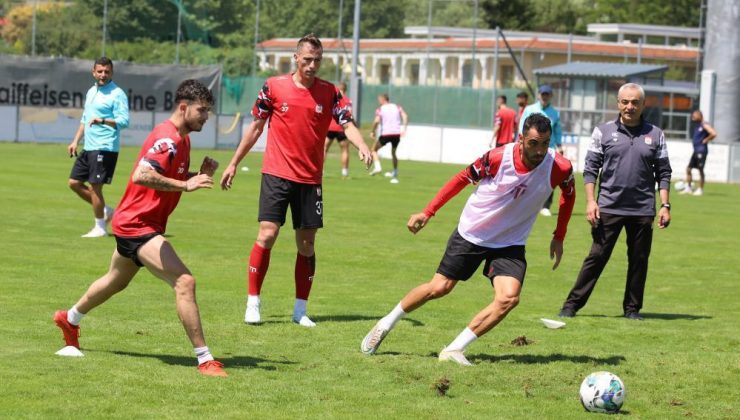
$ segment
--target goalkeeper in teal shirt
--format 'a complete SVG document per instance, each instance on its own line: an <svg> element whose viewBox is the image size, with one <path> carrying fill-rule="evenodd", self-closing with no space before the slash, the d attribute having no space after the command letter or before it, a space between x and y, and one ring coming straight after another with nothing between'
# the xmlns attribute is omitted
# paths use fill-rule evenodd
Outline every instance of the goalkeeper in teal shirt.
<svg viewBox="0 0 740 420"><path fill-rule="evenodd" d="M108 57L101 57L94 62L92 74L96 84L87 91L83 115L78 129L72 141L68 146L69 157L77 156L68 181L71 189L81 198L92 206L95 220L95 226L81 237L90 238L107 236L107 224L111 219L115 209L106 205L102 190L104 184L110 184L115 171L120 145L120 131L129 125L129 114L128 101L125 92L112 81L113 63ZM84 144L82 152L78 154L78 144L84 135Z"/></svg>
<svg viewBox="0 0 740 420"><path fill-rule="evenodd" d="M538 96L539 100L525 108L521 117L518 132L521 133L523 124L527 117L535 113L542 113L550 119L552 130L549 147L555 149L558 153L563 154L562 141L562 131L559 112L550 102L552 98L553 94L551 86L547 84L542 84L538 90ZM552 192L541 209L540 214L544 216L552 216L550 209L553 199Z"/></svg>

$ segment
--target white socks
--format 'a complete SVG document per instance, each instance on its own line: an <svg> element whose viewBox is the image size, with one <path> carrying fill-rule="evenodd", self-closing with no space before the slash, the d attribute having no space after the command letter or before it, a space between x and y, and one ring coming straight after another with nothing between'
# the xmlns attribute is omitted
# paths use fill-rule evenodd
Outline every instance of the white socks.
<svg viewBox="0 0 740 420"><path fill-rule="evenodd" d="M406 312L402 309L400 301L393 310L379 321L378 324L383 328L388 330L392 329L399 320L406 315Z"/></svg>
<svg viewBox="0 0 740 420"><path fill-rule="evenodd" d="M293 318L299 321L302 316L306 315L307 300L301 299L296 299L295 302L294 307Z"/></svg>
<svg viewBox="0 0 740 420"><path fill-rule="evenodd" d="M457 337L453 342L444 349L444 351L464 351L466 347L478 338L473 331L466 327Z"/></svg>
<svg viewBox="0 0 740 420"><path fill-rule="evenodd" d="M260 296L258 295L248 295L247 301L247 305L250 306L259 306L260 304Z"/></svg>
<svg viewBox="0 0 740 420"><path fill-rule="evenodd" d="M101 219L95 218L95 224L97 228L104 230L106 230L106 223L105 218L99 218Z"/></svg>
<svg viewBox="0 0 740 420"><path fill-rule="evenodd" d="M379 172L381 171L381 165L379 161L380 160L376 160L374 164L375 170Z"/></svg>
<svg viewBox="0 0 740 420"><path fill-rule="evenodd" d="M85 315L77 310L76 306L73 306L67 313L67 321L71 324L76 326L80 323L82 319Z"/></svg>
<svg viewBox="0 0 740 420"><path fill-rule="evenodd" d="M348 168L342 168L341 170L341 174L343 177L347 177L348 175Z"/></svg>
<svg viewBox="0 0 740 420"><path fill-rule="evenodd" d="M194 351L198 359L198 364L200 365L206 362L214 360L214 359L212 355L209 350L208 346L203 346L205 347L194 348Z"/></svg>

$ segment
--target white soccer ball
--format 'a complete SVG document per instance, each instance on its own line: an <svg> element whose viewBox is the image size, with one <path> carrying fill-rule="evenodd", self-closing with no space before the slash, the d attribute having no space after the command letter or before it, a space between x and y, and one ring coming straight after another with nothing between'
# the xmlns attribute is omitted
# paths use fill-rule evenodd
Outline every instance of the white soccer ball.
<svg viewBox="0 0 740 420"><path fill-rule="evenodd" d="M683 181L678 181L674 183L675 190L682 191L686 188L686 183Z"/></svg>
<svg viewBox="0 0 740 420"><path fill-rule="evenodd" d="M619 377L609 372L603 371L592 373L585 378L580 387L580 399L584 408L589 412L610 413L617 413L623 405L626 394L626 390L623 382Z"/></svg>

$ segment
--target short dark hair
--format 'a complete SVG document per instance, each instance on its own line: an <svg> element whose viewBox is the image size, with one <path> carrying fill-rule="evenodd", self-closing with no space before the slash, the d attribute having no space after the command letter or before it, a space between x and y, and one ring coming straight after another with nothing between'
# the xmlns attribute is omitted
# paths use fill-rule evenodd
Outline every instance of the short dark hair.
<svg viewBox="0 0 740 420"><path fill-rule="evenodd" d="M543 114L539 113L535 113L527 117L523 125L522 135L526 134L530 128L535 128L538 133L552 132L551 122L549 118Z"/></svg>
<svg viewBox="0 0 740 420"><path fill-rule="evenodd" d="M528 93L524 91L520 91L517 95L517 98L523 98L528 99Z"/></svg>
<svg viewBox="0 0 740 420"><path fill-rule="evenodd" d="M502 99L502 100L504 104L507 103L507 99L506 95L501 95L497 97L501 99Z"/></svg>
<svg viewBox="0 0 740 420"><path fill-rule="evenodd" d="M105 66L110 66L112 70L113 64L112 60L105 56L101 56L100 58L96 59L94 63L94 67L98 65Z"/></svg>
<svg viewBox="0 0 740 420"><path fill-rule="evenodd" d="M211 90L200 81L193 79L187 79L180 84L177 89L175 95L175 104L179 103L182 101L194 102L199 101L207 104L211 106L214 104L214 100Z"/></svg>
<svg viewBox="0 0 740 420"><path fill-rule="evenodd" d="M298 41L297 46L297 51L301 51L303 44L308 43L315 48L323 50L322 44L319 38L313 33L309 33L304 36Z"/></svg>

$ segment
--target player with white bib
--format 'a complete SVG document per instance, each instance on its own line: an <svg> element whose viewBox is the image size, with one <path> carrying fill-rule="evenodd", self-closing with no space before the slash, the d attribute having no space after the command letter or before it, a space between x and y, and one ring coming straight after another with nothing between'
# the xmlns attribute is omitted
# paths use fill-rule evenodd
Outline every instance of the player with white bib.
<svg viewBox="0 0 740 420"><path fill-rule="evenodd" d="M478 185L464 207L459 223L449 239L445 253L434 277L410 291L392 311L378 322L362 341L361 349L364 354L374 354L388 333L402 317L433 299L446 295L461 281L468 280L485 260L483 274L490 279L495 291L494 301L477 314L457 338L440 352L439 360L450 360L462 365L472 365L463 354L467 346L497 325L518 303L526 269L525 244L542 205L557 185L562 191L556 228L550 247L550 257L554 259L553 271L559 265L563 251L563 242L575 200L575 193L571 162L548 147L552 131L550 120L542 114L533 114L524 122L524 129L517 142L490 150L447 182L423 212L411 215L407 228L416 235L439 209L469 184Z"/></svg>

